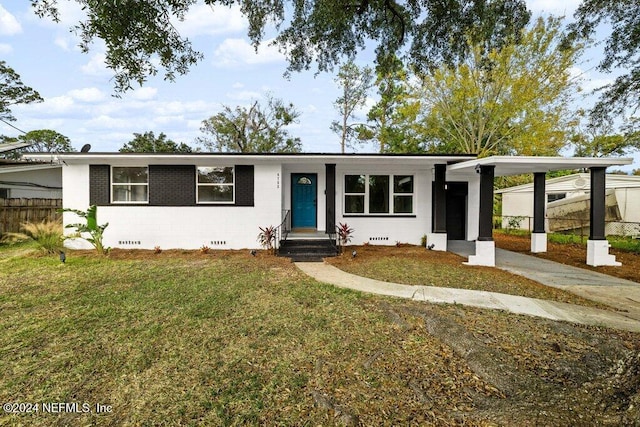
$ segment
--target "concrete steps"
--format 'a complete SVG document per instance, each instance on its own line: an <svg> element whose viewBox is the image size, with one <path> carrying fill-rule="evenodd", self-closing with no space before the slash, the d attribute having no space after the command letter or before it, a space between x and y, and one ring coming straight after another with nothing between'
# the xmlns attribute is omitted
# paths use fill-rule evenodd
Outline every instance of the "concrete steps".
<svg viewBox="0 0 640 427"><path fill-rule="evenodd" d="M295 262L318 262L323 260L321 258L337 256L337 249L327 237L326 239L301 239L281 241L278 251L278 256L289 257Z"/></svg>

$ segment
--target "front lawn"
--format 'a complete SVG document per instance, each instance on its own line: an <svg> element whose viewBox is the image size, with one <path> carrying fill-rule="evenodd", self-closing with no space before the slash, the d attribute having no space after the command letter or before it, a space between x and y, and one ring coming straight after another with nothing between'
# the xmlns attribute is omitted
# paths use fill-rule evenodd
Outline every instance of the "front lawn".
<svg viewBox="0 0 640 427"><path fill-rule="evenodd" d="M261 252L254 258L246 251L236 252L114 251L107 259L88 252L68 251L66 266L55 257L30 254L23 248L0 250L0 401L42 405L36 414L9 414L0 410L0 424L48 425L417 425L486 424L532 425L541 420L548 425L574 423L578 414L586 424L607 422L622 423L638 420L638 386L626 373L640 349L640 334L561 323L473 308L433 305L357 293L318 283L302 274L293 264ZM43 412L43 402L50 413L56 402L72 404L56 414ZM111 406L111 412L96 413L96 404ZM88 405L90 412L74 411Z"/></svg>

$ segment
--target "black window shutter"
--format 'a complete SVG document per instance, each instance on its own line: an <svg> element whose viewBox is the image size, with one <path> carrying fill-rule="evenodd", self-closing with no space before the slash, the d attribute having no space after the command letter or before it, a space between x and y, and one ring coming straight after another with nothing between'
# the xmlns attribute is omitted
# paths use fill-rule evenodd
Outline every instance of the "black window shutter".
<svg viewBox="0 0 640 427"><path fill-rule="evenodd" d="M110 204L110 165L89 165L89 181L90 185L89 194L89 201L90 205L95 205L102 206Z"/></svg>
<svg viewBox="0 0 640 427"><path fill-rule="evenodd" d="M235 165L235 206L254 206L254 165Z"/></svg>

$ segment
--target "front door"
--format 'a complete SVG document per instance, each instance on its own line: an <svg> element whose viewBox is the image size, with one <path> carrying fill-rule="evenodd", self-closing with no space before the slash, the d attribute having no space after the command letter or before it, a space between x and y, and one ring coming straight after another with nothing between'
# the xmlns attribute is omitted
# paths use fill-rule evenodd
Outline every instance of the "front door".
<svg viewBox="0 0 640 427"><path fill-rule="evenodd" d="M311 228L315 229L317 226L317 213L316 209L317 201L317 174L296 174L291 175L292 185L292 228Z"/></svg>
<svg viewBox="0 0 640 427"><path fill-rule="evenodd" d="M464 182L447 182L446 201L446 220L447 238L450 240L466 240L466 221L467 209L468 183Z"/></svg>

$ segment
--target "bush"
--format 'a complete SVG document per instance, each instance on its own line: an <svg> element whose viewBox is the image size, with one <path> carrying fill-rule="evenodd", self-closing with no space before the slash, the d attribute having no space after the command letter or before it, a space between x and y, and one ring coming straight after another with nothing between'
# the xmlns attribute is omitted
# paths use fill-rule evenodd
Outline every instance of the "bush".
<svg viewBox="0 0 640 427"><path fill-rule="evenodd" d="M22 233L6 233L2 241L12 243L27 241L34 241L40 250L50 254L58 252L62 247L63 237L61 221L43 221L38 223L22 223L21 226Z"/></svg>

